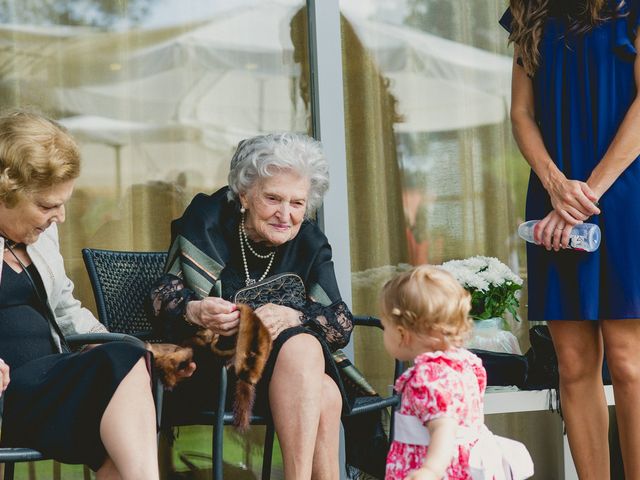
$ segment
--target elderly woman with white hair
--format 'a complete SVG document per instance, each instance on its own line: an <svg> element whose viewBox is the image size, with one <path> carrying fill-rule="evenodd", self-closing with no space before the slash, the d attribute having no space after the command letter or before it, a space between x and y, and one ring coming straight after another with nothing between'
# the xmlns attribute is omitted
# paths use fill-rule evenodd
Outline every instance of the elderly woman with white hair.
<svg viewBox="0 0 640 480"><path fill-rule="evenodd" d="M257 136L241 142L232 158L228 186L210 195L198 194L183 215L172 223L172 241L166 273L151 291L152 315L166 337L177 342L203 327L228 338L238 332L239 312L232 299L238 290L276 274L295 273L302 279L307 293L304 305L294 307L269 303L255 310L271 335L273 347L257 389L256 409L270 409L283 454L285 478L337 479L339 475L338 457L340 417L346 397L330 352L347 344L353 326L351 313L341 298L335 278L331 249L326 237L317 225L308 219L319 206L329 185L328 166L319 142L305 135L284 133ZM211 390L211 378L204 353L196 353L197 373L176 389L175 397L183 397L179 404L211 401L204 393Z"/></svg>

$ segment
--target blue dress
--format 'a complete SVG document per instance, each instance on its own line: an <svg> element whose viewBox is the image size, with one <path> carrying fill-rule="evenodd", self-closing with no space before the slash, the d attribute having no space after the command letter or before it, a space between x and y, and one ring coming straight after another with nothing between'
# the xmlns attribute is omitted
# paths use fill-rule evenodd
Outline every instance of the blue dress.
<svg viewBox="0 0 640 480"><path fill-rule="evenodd" d="M550 17L545 24L540 44L541 63L532 79L535 99L535 115L546 147L554 162L569 179L586 181L608 148L636 94L633 68L636 55L634 39L639 20L640 0L626 0L619 11L622 15L602 23L585 34L576 34L569 31L566 18ZM600 200L601 214L586 221L600 225L603 240L598 251L589 253L566 250L555 252L533 244L527 244L529 303L529 320L586 320L640 318L640 251L637 246L640 235L640 163L637 158L620 176ZM549 196L536 175L532 171L527 194L526 219L543 219L552 209ZM499 22L510 32L512 17L508 9Z"/></svg>

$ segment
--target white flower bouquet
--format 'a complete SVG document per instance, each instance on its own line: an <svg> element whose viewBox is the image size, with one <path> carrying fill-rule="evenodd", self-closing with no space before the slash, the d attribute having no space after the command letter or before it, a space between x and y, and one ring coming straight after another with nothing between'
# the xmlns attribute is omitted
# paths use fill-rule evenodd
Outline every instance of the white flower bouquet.
<svg viewBox="0 0 640 480"><path fill-rule="evenodd" d="M507 266L494 257L476 256L461 260L452 260L442 264L441 268L451 273L464 288L470 292L472 304L471 315L475 320L485 320L491 318L502 317L506 311L510 312L516 320L519 320L517 312L519 305L519 292L522 287L523 280Z"/></svg>

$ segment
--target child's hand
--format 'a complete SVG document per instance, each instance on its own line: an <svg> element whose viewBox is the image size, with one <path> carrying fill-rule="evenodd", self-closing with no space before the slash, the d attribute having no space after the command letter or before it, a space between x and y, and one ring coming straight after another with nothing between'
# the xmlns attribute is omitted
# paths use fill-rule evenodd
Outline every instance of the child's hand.
<svg viewBox="0 0 640 480"><path fill-rule="evenodd" d="M436 473L432 470L428 468L422 467L422 468L415 470L411 472L406 476L404 480L441 480L443 477L438 477Z"/></svg>

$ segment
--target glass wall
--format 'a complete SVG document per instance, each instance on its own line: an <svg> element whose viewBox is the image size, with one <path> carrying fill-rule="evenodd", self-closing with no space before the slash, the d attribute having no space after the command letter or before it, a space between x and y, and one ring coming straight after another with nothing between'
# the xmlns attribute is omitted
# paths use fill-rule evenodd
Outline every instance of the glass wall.
<svg viewBox="0 0 640 480"><path fill-rule="evenodd" d="M81 257L81 248L90 247L125 250L167 250L170 241L170 221L179 216L196 192L212 192L226 184L229 160L239 140L265 131L309 131L309 114L300 92L301 71L308 69L307 55L294 54L291 19L305 4L304 0L278 1L240 0L82 0L0 0L0 107L30 105L61 121L80 142L83 159L82 172L67 210L67 221L60 228L61 246L70 276L76 284L76 297L93 309L93 297ZM183 431L183 450L210 451L210 427L191 444ZM246 449L231 447L226 458L247 468L256 467Z"/></svg>
<svg viewBox="0 0 640 480"><path fill-rule="evenodd" d="M372 1L341 0L344 62L344 84L352 266L353 306L355 313L375 314L376 296L382 282L404 265L426 263L438 264L447 260L475 255L497 256L519 273L524 267L524 244L513 237L523 209L523 188L529 171L513 143L509 122L511 59L506 36L497 23L504 2L416 0Z"/></svg>
<svg viewBox="0 0 640 480"><path fill-rule="evenodd" d="M0 103L2 107L33 105L66 125L82 145L83 169L61 230L61 247L79 299L92 308L93 299L79 251L83 246L128 250L164 250L168 247L170 221L180 215L195 192L211 192L225 184L230 157L240 139L265 131L311 131L310 113L315 85L310 69L309 32L304 0L27 0L0 0ZM352 297L354 314L377 314L377 294L384 280L409 265L477 255L496 256L524 277L524 243L514 237L523 212L528 169L512 141L509 122L511 51L497 21L507 3L502 0L315 0L334 4L341 12L344 119L346 145ZM356 362L382 393L391 383L391 364L378 334L369 332L355 336ZM243 470L259 468L260 449L236 448L238 444L253 445L252 438L236 437L236 445L225 452L225 457ZM535 463L541 478L556 478L559 448L550 441L529 439L545 461ZM191 441L183 450L208 451L210 430L202 429L194 436L183 435L177 442ZM505 435L527 428L532 421L513 417L504 419ZM511 324L526 351L527 323ZM334 253L348 246L333 243ZM340 212L324 212L326 220Z"/></svg>
<svg viewBox="0 0 640 480"><path fill-rule="evenodd" d="M524 242L516 238L516 229L524 214L524 199L529 169L512 139L509 117L512 53L507 45L507 34L497 23L506 6L502 0L341 0L345 112L354 313L377 314L379 287L397 271L426 262L434 264L475 255L495 256L526 278ZM488 420L494 431L526 441L535 458L537 478L556 478L561 464L560 445L548 438L560 439L560 422L555 415L543 413L530 415L502 415ZM355 340L355 359L379 390L386 392L391 382L390 360L383 348L379 334L359 334ZM518 334L523 352L528 348L527 320L510 323L514 332ZM521 300L522 312L526 319L526 291ZM545 435L532 425L546 425Z"/></svg>
<svg viewBox="0 0 640 480"><path fill-rule="evenodd" d="M82 144L83 170L68 210L68 221L61 227L62 249L73 279L78 280L78 297L89 304L92 296L86 284L80 253L81 246L138 250L164 250L168 247L170 220L180 215L195 192L210 192L225 184L229 159L239 139L265 131L284 130L307 131L307 115L298 92L301 64L294 61L289 21L304 2L277 3L252 1L150 0L131 0L124 2L89 0L81 2L3 0L0 4L1 24L0 96L3 107L31 105L60 120Z"/></svg>

